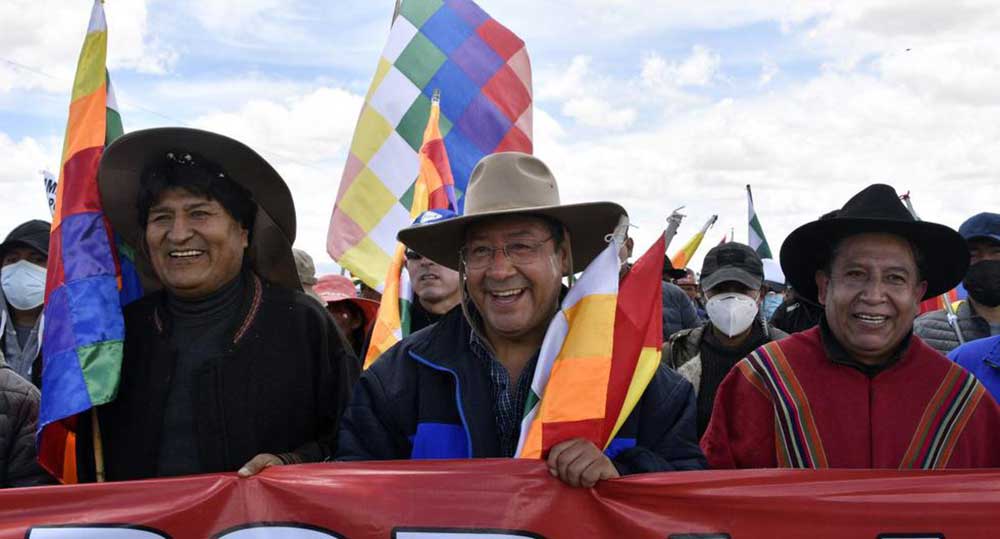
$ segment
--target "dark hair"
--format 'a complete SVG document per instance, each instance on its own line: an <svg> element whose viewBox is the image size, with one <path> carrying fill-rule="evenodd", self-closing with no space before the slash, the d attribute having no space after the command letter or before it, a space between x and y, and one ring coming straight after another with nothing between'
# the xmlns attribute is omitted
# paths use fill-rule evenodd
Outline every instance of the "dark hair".
<svg viewBox="0 0 1000 539"><path fill-rule="evenodd" d="M252 233L257 207L250 191L229 177L221 167L197 154L176 152L167 154L164 159L146 166L140 176L140 186L137 199L139 225L142 230L146 229L150 209L157 202L164 192L173 189L181 189L193 195L202 196L218 202L248 233Z"/></svg>

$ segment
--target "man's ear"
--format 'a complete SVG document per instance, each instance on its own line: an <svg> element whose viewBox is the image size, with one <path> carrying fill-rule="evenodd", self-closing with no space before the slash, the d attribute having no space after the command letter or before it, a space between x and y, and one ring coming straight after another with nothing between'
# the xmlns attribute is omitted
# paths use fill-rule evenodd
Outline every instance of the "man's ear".
<svg viewBox="0 0 1000 539"><path fill-rule="evenodd" d="M927 281L921 281L917 286L917 297L919 298L923 298L926 293L928 285ZM918 299L917 302L918 306L922 300Z"/></svg>
<svg viewBox="0 0 1000 539"><path fill-rule="evenodd" d="M817 270L815 274L815 280L818 291L817 297L819 304L825 306L827 293L830 282L829 276L823 270Z"/></svg>
<svg viewBox="0 0 1000 539"><path fill-rule="evenodd" d="M625 246L627 250L627 254L628 258L632 258L634 246L634 242L633 238L629 237L625 239Z"/></svg>
<svg viewBox="0 0 1000 539"><path fill-rule="evenodd" d="M569 231L563 226L563 242L557 247L560 265L561 275L566 275L570 273L572 269L571 242Z"/></svg>

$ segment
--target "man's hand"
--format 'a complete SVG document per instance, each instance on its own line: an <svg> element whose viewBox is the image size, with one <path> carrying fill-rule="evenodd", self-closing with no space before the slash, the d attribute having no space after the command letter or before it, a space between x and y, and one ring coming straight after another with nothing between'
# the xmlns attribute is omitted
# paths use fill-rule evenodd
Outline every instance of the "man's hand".
<svg viewBox="0 0 1000 539"><path fill-rule="evenodd" d="M275 455L267 453L263 453L255 456L238 470L239 477L249 477L261 472L266 468L283 464L282 460Z"/></svg>
<svg viewBox="0 0 1000 539"><path fill-rule="evenodd" d="M547 463L550 473L572 487L593 487L599 480L610 479L619 477L617 470L608 457L590 441L582 438L576 438L556 445L550 451Z"/></svg>

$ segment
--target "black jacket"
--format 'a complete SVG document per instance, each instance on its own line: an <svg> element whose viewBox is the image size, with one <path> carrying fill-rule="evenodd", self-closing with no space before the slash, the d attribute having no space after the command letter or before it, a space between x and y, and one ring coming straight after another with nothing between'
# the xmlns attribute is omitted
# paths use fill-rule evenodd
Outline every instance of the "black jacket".
<svg viewBox="0 0 1000 539"><path fill-rule="evenodd" d="M4 364L0 354L0 488L42 485L52 482L52 478L45 473L36 461L35 433L39 409L40 394L36 388Z"/></svg>
<svg viewBox="0 0 1000 539"><path fill-rule="evenodd" d="M318 302L302 293L271 285L254 276L251 285L253 292L244 300L238 326L233 328L233 340L222 361L205 365L195 376L196 433L199 456L205 472L235 471L258 453L277 453L286 463L322 461L331 457L336 444L337 422L348 401L350 388L357 377L358 362L339 330ZM125 308L126 336L120 386L116 400L98 408L107 480L125 480L155 477L164 410L176 356L170 344L170 321L165 318L164 294L155 293ZM78 447L81 482L94 477L89 414L82 414Z"/></svg>
<svg viewBox="0 0 1000 539"><path fill-rule="evenodd" d="M470 347L471 328L461 310L455 308L434 325L411 335L385 353L361 376L350 405L342 419L337 460L386 460L390 459L503 457L496 431L492 393L488 371L473 354ZM691 385L676 374L661 367L607 451L621 474L675 470L702 469L706 463L696 439L694 394Z"/></svg>

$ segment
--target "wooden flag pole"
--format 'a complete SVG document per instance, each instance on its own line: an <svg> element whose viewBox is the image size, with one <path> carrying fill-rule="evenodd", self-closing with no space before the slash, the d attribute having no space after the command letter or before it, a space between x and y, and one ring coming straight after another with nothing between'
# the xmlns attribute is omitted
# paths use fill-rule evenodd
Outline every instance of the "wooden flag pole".
<svg viewBox="0 0 1000 539"><path fill-rule="evenodd" d="M91 412L92 434L94 454L96 482L101 483L105 482L105 470L103 454L103 446L100 429L98 415L96 407L92 407Z"/></svg>

